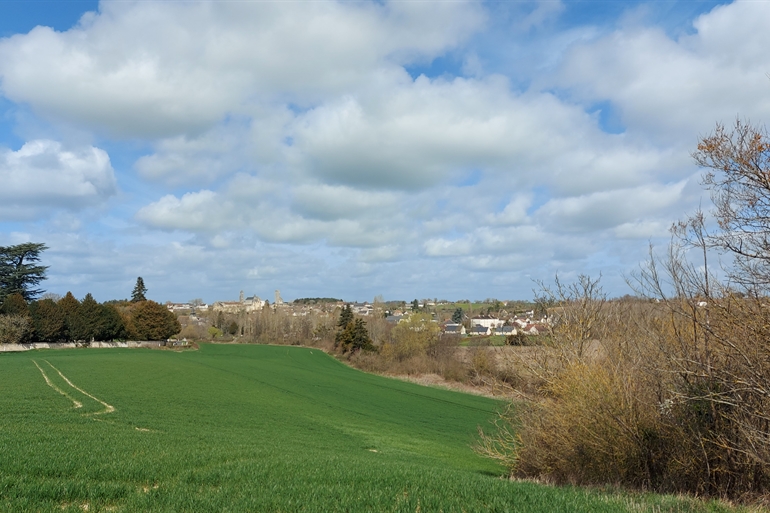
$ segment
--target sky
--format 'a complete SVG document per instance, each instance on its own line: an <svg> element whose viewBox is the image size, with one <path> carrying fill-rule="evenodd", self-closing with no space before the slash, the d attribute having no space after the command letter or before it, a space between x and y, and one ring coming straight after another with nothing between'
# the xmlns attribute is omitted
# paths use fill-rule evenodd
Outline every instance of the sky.
<svg viewBox="0 0 770 513"><path fill-rule="evenodd" d="M129 297L138 275L155 301L236 300L240 291L271 300L277 288L285 300L303 297L336 297L351 301L411 299L529 299L537 281L573 280L582 273L598 278L611 297L632 293L625 280L648 258L649 248L665 249L671 223L711 204L691 155L701 137L738 119L760 124L770 119L770 1L475 1L471 0L331 1L326 0L184 1L0 1L0 246L39 241L50 247L40 256L49 269L43 288L54 293L92 294L99 301Z"/></svg>

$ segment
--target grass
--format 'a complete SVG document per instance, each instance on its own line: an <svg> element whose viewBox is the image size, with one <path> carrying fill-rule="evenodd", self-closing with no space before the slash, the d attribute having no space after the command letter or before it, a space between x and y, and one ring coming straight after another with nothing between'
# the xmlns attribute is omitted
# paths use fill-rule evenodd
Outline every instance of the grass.
<svg viewBox="0 0 770 513"><path fill-rule="evenodd" d="M506 346L506 335L477 336L473 336L467 335L462 337L459 344L461 347L484 346Z"/></svg>
<svg viewBox="0 0 770 513"><path fill-rule="evenodd" d="M228 345L203 345L200 351L177 352L135 349L91 349L0 354L0 511L165 511L188 512L223 511L551 511L727 511L720 504L656 495L634 495L573 488L555 488L501 479L502 469L471 451L477 425L486 425L499 405L493 400L372 376L347 367L320 351L295 347Z"/></svg>

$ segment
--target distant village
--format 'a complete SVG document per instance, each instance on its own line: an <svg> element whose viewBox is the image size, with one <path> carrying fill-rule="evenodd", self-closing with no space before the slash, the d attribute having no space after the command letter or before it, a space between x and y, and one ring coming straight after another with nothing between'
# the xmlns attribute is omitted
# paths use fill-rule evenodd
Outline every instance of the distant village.
<svg viewBox="0 0 770 513"><path fill-rule="evenodd" d="M491 336L495 335L514 336L519 334L535 336L547 333L549 329L549 319L546 315L536 316L533 309L516 312L508 311L509 302L496 302L501 308L495 313L470 313L462 309L462 320L446 318L447 313L452 314L452 307L458 304L447 301L431 300L415 301L411 303L403 301L390 301L379 304L367 302L348 302L331 298L309 298L297 300L293 302L284 302L279 290L275 290L273 303L256 295L246 296L242 290L237 301L217 301L209 305L199 301L193 301L186 303L166 303L167 308L175 314L189 316L190 320L204 323L206 317L220 313L234 315L260 312L266 309L279 309L295 317L313 314L327 315L348 304L355 315L366 317L381 315L390 323L395 325L406 320L415 312L431 313L445 334L464 336ZM437 312L444 312L443 316Z"/></svg>

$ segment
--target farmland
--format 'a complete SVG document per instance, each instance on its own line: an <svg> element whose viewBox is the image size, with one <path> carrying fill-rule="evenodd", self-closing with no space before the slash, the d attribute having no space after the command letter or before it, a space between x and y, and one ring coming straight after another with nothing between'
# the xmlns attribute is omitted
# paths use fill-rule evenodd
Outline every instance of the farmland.
<svg viewBox="0 0 770 513"><path fill-rule="evenodd" d="M471 451L478 425L486 425L499 404L490 399L424 387L355 371L318 350L283 346L205 345L198 351L179 352L135 349L91 349L0 354L0 511L579 511L721 511L721 506L657 495L633 495L544 486L501 479L502 469Z"/></svg>

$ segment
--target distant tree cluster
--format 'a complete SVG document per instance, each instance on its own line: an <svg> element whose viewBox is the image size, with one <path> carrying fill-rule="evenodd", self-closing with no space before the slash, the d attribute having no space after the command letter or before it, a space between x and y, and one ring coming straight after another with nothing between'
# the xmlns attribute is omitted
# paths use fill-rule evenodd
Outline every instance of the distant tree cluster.
<svg viewBox="0 0 770 513"><path fill-rule="evenodd" d="M13 271L3 275L16 276L11 279L4 279L3 284L12 283L15 288L2 289L13 292L4 294L0 310L0 343L15 343L77 341L87 343L94 341L129 340L164 340L179 332L181 327L175 315L164 306L152 301L141 299L147 289L139 277L131 301L111 301L100 305L89 292L81 302L70 292L58 300L51 297L29 300L43 291L31 289L44 278L45 266L26 262L37 262L39 252L46 248L40 244L34 244L3 253L16 255Z"/></svg>
<svg viewBox="0 0 770 513"><path fill-rule="evenodd" d="M301 298L293 300L293 304L300 305L311 305L325 303L339 303L343 300L334 298L326 297L319 297L317 298Z"/></svg>
<svg viewBox="0 0 770 513"><path fill-rule="evenodd" d="M179 332L181 328L174 314L165 307L153 301L145 301L134 303L122 302L99 304L89 292L80 302L69 291L64 297L57 301L46 299L28 302L19 294L13 294L7 297L0 310L0 343L13 343L77 341L88 343L92 341L130 340L164 340Z"/></svg>

